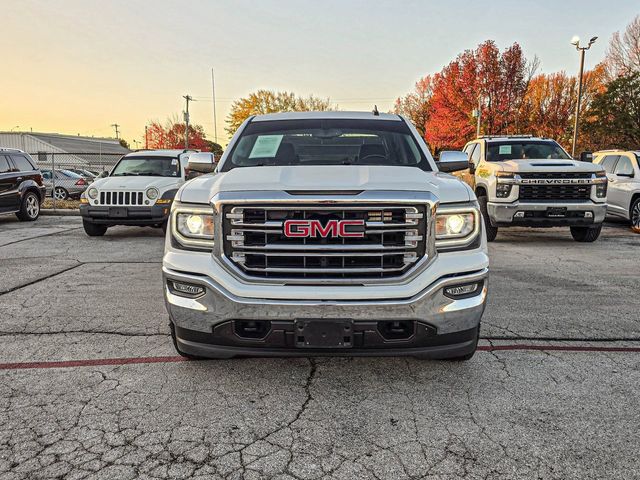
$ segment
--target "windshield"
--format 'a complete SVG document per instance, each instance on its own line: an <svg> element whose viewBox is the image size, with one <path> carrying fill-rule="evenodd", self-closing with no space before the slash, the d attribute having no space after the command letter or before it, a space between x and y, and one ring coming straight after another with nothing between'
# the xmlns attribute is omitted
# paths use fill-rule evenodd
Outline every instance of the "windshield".
<svg viewBox="0 0 640 480"><path fill-rule="evenodd" d="M72 178L82 178L82 176L72 171L68 170L60 170L59 173L65 176Z"/></svg>
<svg viewBox="0 0 640 480"><path fill-rule="evenodd" d="M226 171L236 167L261 166L373 165L418 167L427 170L431 170L428 162L408 127L403 121L326 119L305 120L260 121L251 123L245 128L221 171Z"/></svg>
<svg viewBox="0 0 640 480"><path fill-rule="evenodd" d="M571 158L566 153L555 141L506 141L504 142L489 142L487 145L487 153L486 157L487 161L500 161L524 159L562 159L566 160Z"/></svg>
<svg viewBox="0 0 640 480"><path fill-rule="evenodd" d="M151 176L174 177L179 176L180 168L179 162L177 158L163 157L123 157L110 174L110 176Z"/></svg>

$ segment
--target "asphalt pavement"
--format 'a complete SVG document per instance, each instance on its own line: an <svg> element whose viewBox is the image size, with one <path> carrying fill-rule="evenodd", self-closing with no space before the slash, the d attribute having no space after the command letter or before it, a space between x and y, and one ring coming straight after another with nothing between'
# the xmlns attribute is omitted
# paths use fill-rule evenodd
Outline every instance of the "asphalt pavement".
<svg viewBox="0 0 640 480"><path fill-rule="evenodd" d="M0 218L0 480L46 478L83 479L183 478L220 479L503 479L640 478L640 280L640 237L620 222L608 222L599 240L591 244L574 243L567 229L503 230L490 248L489 304L483 319L481 349L471 361L463 363L421 361L411 358L236 359L224 361L184 361L173 352L162 296L161 265L163 232L148 228L116 227L103 238L87 238L77 217L41 217L36 223L21 223L7 216Z"/></svg>

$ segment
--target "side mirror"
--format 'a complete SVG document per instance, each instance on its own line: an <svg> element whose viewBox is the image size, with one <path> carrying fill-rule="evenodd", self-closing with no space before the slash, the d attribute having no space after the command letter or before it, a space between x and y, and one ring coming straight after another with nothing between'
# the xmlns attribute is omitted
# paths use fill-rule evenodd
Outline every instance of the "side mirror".
<svg viewBox="0 0 640 480"><path fill-rule="evenodd" d="M593 154L594 153L585 151L580 153L580 161L592 163L593 161Z"/></svg>
<svg viewBox="0 0 640 480"><path fill-rule="evenodd" d="M469 169L470 167L470 163L466 153L459 151L441 151L439 159L437 163L438 169L442 172L454 172Z"/></svg>
<svg viewBox="0 0 640 480"><path fill-rule="evenodd" d="M106 171L104 171L100 173L96 178L104 178L108 177L109 173Z"/></svg>
<svg viewBox="0 0 640 480"><path fill-rule="evenodd" d="M216 164L215 159L213 153L207 152L197 152L195 153L191 153L189 157L187 162L186 169L190 172L206 173L210 173L214 171Z"/></svg>

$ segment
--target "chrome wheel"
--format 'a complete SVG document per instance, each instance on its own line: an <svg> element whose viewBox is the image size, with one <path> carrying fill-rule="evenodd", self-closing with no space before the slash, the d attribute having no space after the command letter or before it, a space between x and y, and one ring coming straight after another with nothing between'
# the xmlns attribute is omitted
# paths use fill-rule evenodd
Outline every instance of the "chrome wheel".
<svg viewBox="0 0 640 480"><path fill-rule="evenodd" d="M30 219L38 218L40 207L38 199L34 195L30 194L26 199L26 212Z"/></svg>
<svg viewBox="0 0 640 480"><path fill-rule="evenodd" d="M639 199L637 200L636 200L632 208L631 215L631 225L633 230L639 233L640 233L640 199Z"/></svg>
<svg viewBox="0 0 640 480"><path fill-rule="evenodd" d="M68 195L65 189L61 187L56 187L54 191L53 196L56 200L64 200L66 199Z"/></svg>

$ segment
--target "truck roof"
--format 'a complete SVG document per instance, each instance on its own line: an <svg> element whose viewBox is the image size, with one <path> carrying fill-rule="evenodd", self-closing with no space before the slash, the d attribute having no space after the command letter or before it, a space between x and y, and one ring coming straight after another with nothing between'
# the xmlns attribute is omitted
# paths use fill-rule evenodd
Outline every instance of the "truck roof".
<svg viewBox="0 0 640 480"><path fill-rule="evenodd" d="M275 113L255 116L251 122L286 120L324 119L341 119L364 120L384 120L401 121L401 117L395 114L381 113L375 115L371 112L341 111L313 111L309 112L291 112Z"/></svg>
<svg viewBox="0 0 640 480"><path fill-rule="evenodd" d="M145 155L143 156L168 156L175 157L179 155L190 151L195 152L195 150L189 149L190 150L180 149L164 149L160 150L137 150L124 155L128 157L131 156Z"/></svg>
<svg viewBox="0 0 640 480"><path fill-rule="evenodd" d="M491 134L486 136L481 136L476 139L481 140L485 140L488 142L506 141L513 140L542 141L554 140L550 138L541 137L537 137L530 135L498 135L492 136Z"/></svg>

